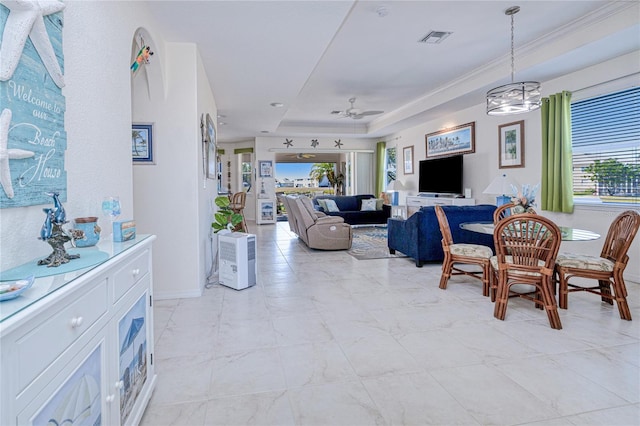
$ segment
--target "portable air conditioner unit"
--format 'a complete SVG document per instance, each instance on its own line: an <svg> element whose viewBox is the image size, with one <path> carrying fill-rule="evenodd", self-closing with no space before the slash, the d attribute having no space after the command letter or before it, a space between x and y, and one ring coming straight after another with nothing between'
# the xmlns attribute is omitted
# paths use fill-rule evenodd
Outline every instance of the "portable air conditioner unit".
<svg viewBox="0 0 640 426"><path fill-rule="evenodd" d="M235 232L230 234L218 235L219 271L219 283L223 285L237 290L241 290L256 285L256 235L236 232Z"/></svg>

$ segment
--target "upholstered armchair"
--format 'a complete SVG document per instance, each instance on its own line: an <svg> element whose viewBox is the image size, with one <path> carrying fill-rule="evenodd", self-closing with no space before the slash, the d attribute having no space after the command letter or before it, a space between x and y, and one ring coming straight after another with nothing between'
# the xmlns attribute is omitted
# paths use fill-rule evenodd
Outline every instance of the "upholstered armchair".
<svg viewBox="0 0 640 426"><path fill-rule="evenodd" d="M392 218L388 219L388 246L391 254L398 251L414 259L417 267L422 267L425 262L439 262L444 260L444 254L441 243L442 237L433 205L422 208L407 219ZM461 229L459 225L464 222L493 222L493 213L496 207L492 205L477 205L475 206L441 206L448 219L454 243L463 243L484 245L494 249L493 236L474 232Z"/></svg>
<svg viewBox="0 0 640 426"><path fill-rule="evenodd" d="M344 223L344 219L340 217L326 216L319 216L317 211L315 211L309 199L304 197L287 196L287 200L290 211L290 215L294 217L296 233L310 248L325 250L342 250L351 248L352 238L352 233L350 225Z"/></svg>

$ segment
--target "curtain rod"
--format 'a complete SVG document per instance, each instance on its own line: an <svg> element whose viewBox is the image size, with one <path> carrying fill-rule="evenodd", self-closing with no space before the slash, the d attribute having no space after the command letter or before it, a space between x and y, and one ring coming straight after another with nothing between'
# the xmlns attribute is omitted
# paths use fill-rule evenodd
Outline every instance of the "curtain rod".
<svg viewBox="0 0 640 426"><path fill-rule="evenodd" d="M591 85L586 87L571 91L573 94L577 93L593 88L601 86L607 84L630 77L637 75L640 75L640 72L635 72L606 81Z"/></svg>

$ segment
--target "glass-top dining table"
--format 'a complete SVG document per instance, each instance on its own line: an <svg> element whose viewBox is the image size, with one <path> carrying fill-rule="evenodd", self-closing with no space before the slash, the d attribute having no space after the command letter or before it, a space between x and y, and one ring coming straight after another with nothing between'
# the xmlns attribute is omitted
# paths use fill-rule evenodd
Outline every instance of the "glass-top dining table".
<svg viewBox="0 0 640 426"><path fill-rule="evenodd" d="M600 234L587 230L563 226L559 226L562 236L562 241L588 241L600 238ZM494 222L466 222L460 224L460 228L466 230L486 234L493 235L495 227Z"/></svg>

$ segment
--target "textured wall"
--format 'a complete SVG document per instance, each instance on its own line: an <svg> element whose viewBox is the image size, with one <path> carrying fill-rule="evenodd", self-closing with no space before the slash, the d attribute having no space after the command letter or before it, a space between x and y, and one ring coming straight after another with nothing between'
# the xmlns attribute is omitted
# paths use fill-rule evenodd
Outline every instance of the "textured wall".
<svg viewBox="0 0 640 426"><path fill-rule="evenodd" d="M101 216L100 205L102 197L109 195L120 195L124 218L133 215L132 187L131 183L130 88L129 66L132 34L139 23L133 20L138 16L144 16L144 7L134 2L93 2L67 1L64 16L63 43L66 85L63 90L67 105L65 120L68 142L66 157L66 168L68 175L68 200L65 204L68 217ZM6 269L26 262L38 256L48 255L51 247L37 239L44 217L41 205L0 210L0 269Z"/></svg>

